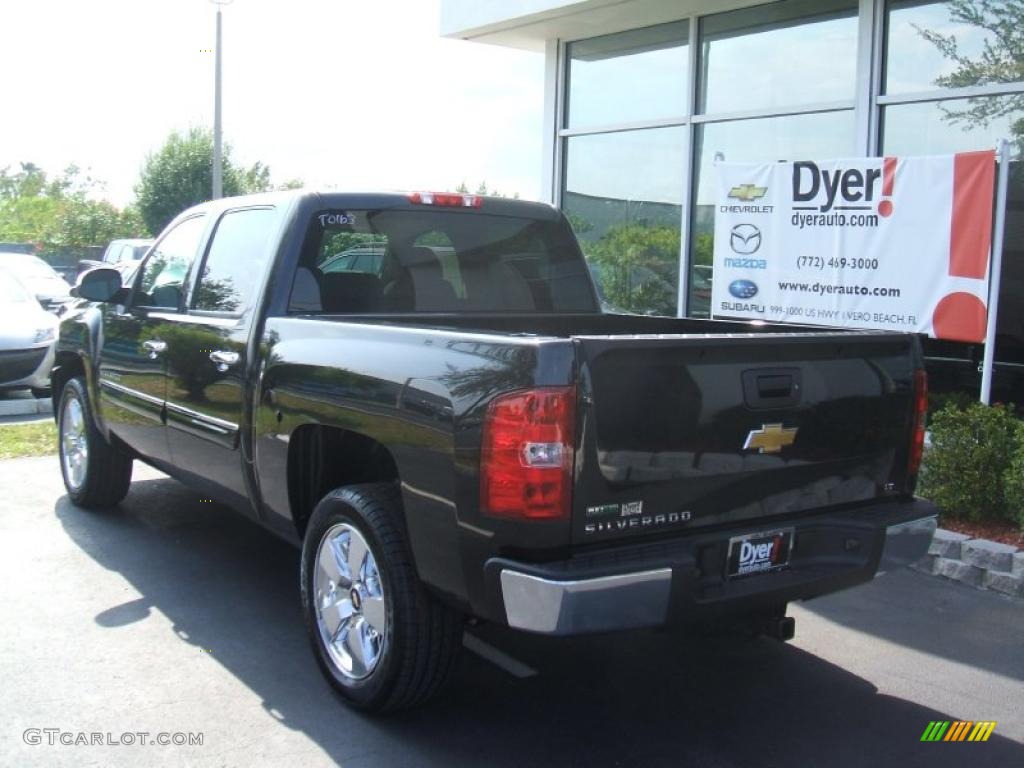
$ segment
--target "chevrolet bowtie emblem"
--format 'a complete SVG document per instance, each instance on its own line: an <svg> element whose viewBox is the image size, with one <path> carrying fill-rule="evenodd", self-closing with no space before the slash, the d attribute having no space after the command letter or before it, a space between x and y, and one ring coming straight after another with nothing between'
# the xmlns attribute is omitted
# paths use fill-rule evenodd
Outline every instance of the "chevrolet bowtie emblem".
<svg viewBox="0 0 1024 768"><path fill-rule="evenodd" d="M747 201L751 201L759 199L765 196L767 188L753 185L748 183L732 187L727 197Z"/></svg>
<svg viewBox="0 0 1024 768"><path fill-rule="evenodd" d="M750 430L743 447L744 451L757 449L760 453L779 453L782 448L793 444L799 428L784 428L781 423L774 424L764 424L761 429Z"/></svg>

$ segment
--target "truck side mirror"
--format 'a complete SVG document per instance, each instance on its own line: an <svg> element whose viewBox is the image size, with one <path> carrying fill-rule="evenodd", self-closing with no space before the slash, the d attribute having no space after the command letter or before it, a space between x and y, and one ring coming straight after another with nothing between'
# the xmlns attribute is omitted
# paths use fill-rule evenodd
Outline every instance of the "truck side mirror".
<svg viewBox="0 0 1024 768"><path fill-rule="evenodd" d="M107 302L115 298L122 289L122 276L118 270L104 267L99 267L85 272L78 280L73 292L76 296L92 301Z"/></svg>

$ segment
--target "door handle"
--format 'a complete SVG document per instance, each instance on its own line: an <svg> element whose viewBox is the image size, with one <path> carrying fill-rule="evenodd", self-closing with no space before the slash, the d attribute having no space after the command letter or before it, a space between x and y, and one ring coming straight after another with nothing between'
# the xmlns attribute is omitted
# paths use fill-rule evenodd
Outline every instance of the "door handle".
<svg viewBox="0 0 1024 768"><path fill-rule="evenodd" d="M167 343L161 340L147 340L142 343L143 348L148 352L148 356L151 360L155 360L159 355L165 351L167 347Z"/></svg>
<svg viewBox="0 0 1024 768"><path fill-rule="evenodd" d="M225 372L231 367L237 364L240 358L239 353L232 351L215 350L209 353L210 360L215 363L216 367L219 372Z"/></svg>

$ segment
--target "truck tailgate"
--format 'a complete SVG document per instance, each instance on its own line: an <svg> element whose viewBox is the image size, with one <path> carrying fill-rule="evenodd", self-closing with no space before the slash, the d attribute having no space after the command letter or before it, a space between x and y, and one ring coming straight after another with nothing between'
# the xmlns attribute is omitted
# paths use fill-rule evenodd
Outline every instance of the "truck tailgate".
<svg viewBox="0 0 1024 768"><path fill-rule="evenodd" d="M905 474L912 427L913 381L920 354L916 338L908 335L839 331L815 333L574 337L580 369L579 432L573 510L573 542L579 544L674 533L686 529L749 521L752 532L780 516L896 495L905 491Z"/></svg>

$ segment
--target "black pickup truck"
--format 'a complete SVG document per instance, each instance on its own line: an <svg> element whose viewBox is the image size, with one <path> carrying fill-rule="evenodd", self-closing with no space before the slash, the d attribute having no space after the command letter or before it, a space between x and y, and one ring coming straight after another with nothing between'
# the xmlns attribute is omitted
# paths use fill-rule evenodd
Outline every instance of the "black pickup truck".
<svg viewBox="0 0 1024 768"><path fill-rule="evenodd" d="M560 211L542 204L450 194L322 194L295 192L220 200L184 211L161 235L128 286L117 271L100 267L83 275L75 291L82 301L62 322L52 377L62 473L71 501L88 509L116 505L127 492L135 458L157 467L301 546L301 597L315 656L328 679L348 703L380 712L421 703L442 685L457 658L465 616L553 636L742 619L750 628L785 640L793 634L786 603L848 588L924 555L935 527L936 508L912 495L923 447L926 385L918 339L911 335L603 313L579 245Z"/></svg>

